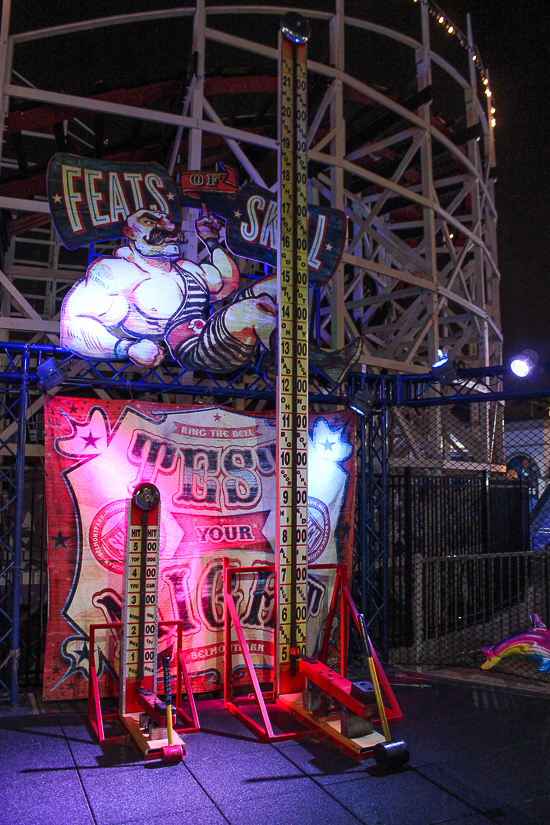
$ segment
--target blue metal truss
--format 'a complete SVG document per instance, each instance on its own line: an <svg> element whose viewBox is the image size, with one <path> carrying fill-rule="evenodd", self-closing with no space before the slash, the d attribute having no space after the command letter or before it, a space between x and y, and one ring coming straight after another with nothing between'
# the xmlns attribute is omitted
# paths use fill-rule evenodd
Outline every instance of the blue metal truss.
<svg viewBox="0 0 550 825"><path fill-rule="evenodd" d="M517 377L506 365L467 369L457 369L457 379L450 385L443 385L433 374L415 375L369 376L367 385L375 394L378 405L393 405L413 407L452 405L459 403L482 403L515 399L526 399L550 396L550 361L538 362L536 369L526 378Z"/></svg>
<svg viewBox="0 0 550 825"><path fill-rule="evenodd" d="M38 385L37 367L47 359L54 357L66 373L63 383L63 389L101 388L121 391L145 393L149 395L187 395L195 397L210 397L221 404L225 398L240 398L276 400L276 379L263 372L261 364L251 365L223 377L205 372L191 373L172 360L166 359L159 367L148 369L138 367L132 363L103 360L89 360L74 356L69 350L53 345L0 344L0 356L4 356L4 366L0 374L0 384L21 384L23 377L23 361L27 359L28 384ZM337 386L327 378L313 371L310 376L311 400L316 403L333 404L345 403L346 389Z"/></svg>
<svg viewBox="0 0 550 825"><path fill-rule="evenodd" d="M20 622L22 546L26 428L29 377L28 372L29 355L23 351L19 360L19 386L0 387L0 420L2 428L0 435L0 447L2 454L0 469L0 484L2 495L0 503L0 689L8 695L12 706L18 702L18 670L20 650L19 640ZM13 360L7 362L13 366Z"/></svg>
<svg viewBox="0 0 550 825"><path fill-rule="evenodd" d="M368 417L358 417L358 464L354 553L353 564L352 591L355 600L366 618L370 635L376 639L377 646L385 659L387 646L385 635L387 539L386 465L387 454L386 409L372 411Z"/></svg>

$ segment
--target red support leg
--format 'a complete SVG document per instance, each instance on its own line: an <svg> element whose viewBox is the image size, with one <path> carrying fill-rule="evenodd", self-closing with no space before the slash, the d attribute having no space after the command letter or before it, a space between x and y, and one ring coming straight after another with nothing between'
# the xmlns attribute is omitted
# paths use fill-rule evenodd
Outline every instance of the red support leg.
<svg viewBox="0 0 550 825"><path fill-rule="evenodd" d="M245 725L261 739L268 742L296 739L308 734L307 730L284 734L275 734L270 721L264 696L259 683L251 656L231 590L231 579L233 574L247 572L258 572L259 568L231 568L224 557L223 576L224 600L225 675L224 682L224 706ZM257 723L251 718L233 701L230 682L232 675L231 629L233 624L252 687L254 699L258 707L263 725ZM270 565L268 569L274 569Z"/></svg>
<svg viewBox="0 0 550 825"><path fill-rule="evenodd" d="M100 743L109 743L121 741L125 739L125 735L106 737L105 738L103 720L118 719L118 714L108 714L104 716L102 712L97 673L95 662L95 634L96 630L121 630L121 622L109 623L90 625L89 634L89 663L88 686L88 720L97 738Z"/></svg>

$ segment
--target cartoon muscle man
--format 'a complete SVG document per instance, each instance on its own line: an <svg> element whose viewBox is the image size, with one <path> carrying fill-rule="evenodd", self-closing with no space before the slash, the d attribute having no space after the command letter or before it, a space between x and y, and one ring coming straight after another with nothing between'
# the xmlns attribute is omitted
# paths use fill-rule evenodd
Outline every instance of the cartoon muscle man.
<svg viewBox="0 0 550 825"><path fill-rule="evenodd" d="M61 316L61 343L77 355L90 359L129 360L141 367L152 368L164 361L166 343L174 357L185 369L221 373L230 372L248 364L259 342L273 358L275 348L277 313L277 278L273 275L258 280L238 292L233 301L207 317L207 307L229 296L239 286L239 271L234 261L220 242L221 222L203 206L201 216L195 223L195 231L208 249L211 261L198 265L182 257L180 247L186 240L164 212L142 208L127 217L123 231L128 243L117 249L113 255L99 258L91 264L85 277L76 283L64 300ZM309 345L309 363L336 383L340 383L361 354L362 341L358 338L340 350L323 350Z"/></svg>
<svg viewBox="0 0 550 825"><path fill-rule="evenodd" d="M61 319L61 344L77 354L85 358L130 360L140 367L156 367L165 357L165 342L178 362L187 369L217 372L230 371L248 362L258 342L268 349L276 324L276 278L268 277L243 290L232 303L206 318L206 307L225 298L239 286L239 272L236 264L219 241L221 224L203 205L202 215L195 223L195 231L209 250L210 262L199 265L182 258L180 246L186 242L183 233L177 230L166 214L155 210L141 209L129 216L123 229L128 244L118 248L113 256L99 258L91 264L85 277L75 284L64 300Z"/></svg>

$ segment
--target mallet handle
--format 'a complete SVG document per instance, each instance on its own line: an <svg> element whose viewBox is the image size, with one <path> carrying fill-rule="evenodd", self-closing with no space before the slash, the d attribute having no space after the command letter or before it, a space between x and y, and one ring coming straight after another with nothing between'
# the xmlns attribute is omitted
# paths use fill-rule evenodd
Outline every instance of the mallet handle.
<svg viewBox="0 0 550 825"><path fill-rule="evenodd" d="M384 736L387 742L391 742L391 737L384 704L381 693L375 665L372 655L372 649L370 640L366 628L365 620L363 614L358 614L359 627L367 659L371 680L374 688L378 712L381 720Z"/></svg>
<svg viewBox="0 0 550 825"><path fill-rule="evenodd" d="M163 659L163 666L164 686L167 724L168 740L169 747L173 744L173 731L172 708L171 680L170 675L170 657L166 655Z"/></svg>

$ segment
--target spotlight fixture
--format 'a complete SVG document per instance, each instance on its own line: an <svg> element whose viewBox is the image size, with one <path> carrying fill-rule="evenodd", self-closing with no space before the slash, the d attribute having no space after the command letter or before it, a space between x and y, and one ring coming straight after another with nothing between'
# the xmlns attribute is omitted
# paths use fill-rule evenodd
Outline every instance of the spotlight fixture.
<svg viewBox="0 0 550 825"><path fill-rule="evenodd" d="M61 385L67 374L67 369L61 365L55 358L50 358L37 366L38 383L43 391L50 391Z"/></svg>
<svg viewBox="0 0 550 825"><path fill-rule="evenodd" d="M536 365L539 359L538 353L531 349L525 349L511 361L510 367L513 373L519 377L524 378L531 372Z"/></svg>
<svg viewBox="0 0 550 825"><path fill-rule="evenodd" d="M457 376L456 368L446 352L442 350L438 350L438 360L432 365L431 370L432 375L443 385L451 385L456 380Z"/></svg>
<svg viewBox="0 0 550 825"><path fill-rule="evenodd" d="M375 395L366 389L362 389L352 396L349 402L349 408L363 416L368 416L373 408L375 400Z"/></svg>

